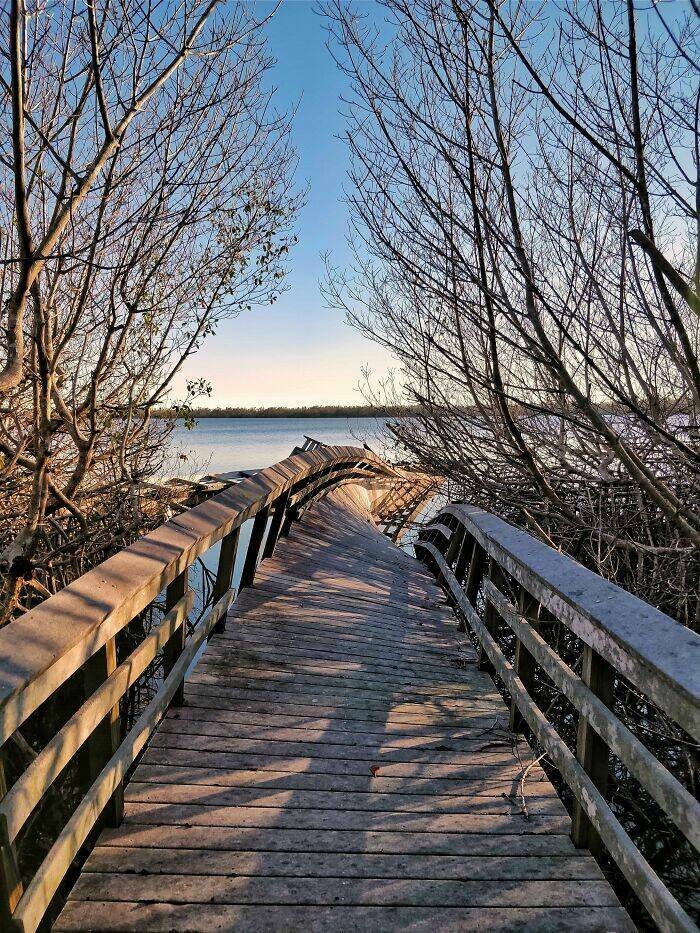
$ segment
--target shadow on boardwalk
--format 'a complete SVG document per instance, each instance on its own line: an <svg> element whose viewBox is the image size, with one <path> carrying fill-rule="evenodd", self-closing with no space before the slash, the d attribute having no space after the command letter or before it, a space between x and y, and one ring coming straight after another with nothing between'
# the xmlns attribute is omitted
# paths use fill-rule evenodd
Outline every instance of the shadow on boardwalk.
<svg viewBox="0 0 700 933"><path fill-rule="evenodd" d="M571 845L567 812L537 765L528 774L526 813L519 794L520 776L532 757L528 747L505 732L506 710L491 680L474 665L475 658L432 580L414 560L390 544L371 523L366 494L355 487L334 493L316 506L259 569L254 588L243 591L230 614L226 632L213 638L187 684L185 707L171 711L154 737L127 790L126 820L120 828L103 832L55 928L59 930L563 930L624 930L631 926L594 861Z"/></svg>

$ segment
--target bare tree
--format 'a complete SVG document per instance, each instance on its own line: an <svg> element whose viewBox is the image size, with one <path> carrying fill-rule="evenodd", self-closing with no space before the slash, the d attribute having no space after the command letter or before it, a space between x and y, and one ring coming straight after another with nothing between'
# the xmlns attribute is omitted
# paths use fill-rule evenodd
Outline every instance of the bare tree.
<svg viewBox="0 0 700 933"><path fill-rule="evenodd" d="M327 296L362 331L391 350L401 362L401 383L389 399L419 404L422 414L395 422L393 432L425 471L447 477L451 495L471 500L518 523L700 630L700 468L699 143L698 19L694 6L593 2L527 4L503 0L384 0L385 23L340 2L327 6L334 53L351 81L347 141L352 157L350 201L355 249L354 269L329 269ZM666 722L659 728L674 749L669 764L693 787L698 783L696 752ZM697 862L677 860L680 888L698 878ZM653 857L671 864L677 854L673 835ZM627 820L640 819L637 795L625 791ZM630 717L640 712L628 693Z"/></svg>
<svg viewBox="0 0 700 933"><path fill-rule="evenodd" d="M271 63L265 49L264 25L252 6L219 0L182 5L166 0L95 0L84 5L12 0L5 21L9 40L0 78L4 132L0 141L1 280L4 339L0 345L0 543L5 572L0 623L46 593L143 526L150 510L140 497L144 482L158 475L169 425L151 418L152 409L164 400L180 367L225 316L277 297L292 236L289 228L298 199L290 185L294 159L288 143L288 119L275 111L266 76ZM198 380L188 388L192 397L207 387ZM80 547L90 545L90 555L83 560Z"/></svg>

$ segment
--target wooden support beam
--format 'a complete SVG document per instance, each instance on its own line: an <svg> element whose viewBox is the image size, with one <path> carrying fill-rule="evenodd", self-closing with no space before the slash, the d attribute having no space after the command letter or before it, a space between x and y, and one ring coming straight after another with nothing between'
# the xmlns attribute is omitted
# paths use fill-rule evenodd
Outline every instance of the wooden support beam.
<svg viewBox="0 0 700 933"><path fill-rule="evenodd" d="M95 729L85 744L82 754L85 790L90 788L105 765L117 751L121 740L120 729L119 703L116 703ZM85 700L90 697L117 668L116 639L113 637L87 661L83 668L83 688ZM124 795L123 785L120 781L103 812L102 823L111 826L119 826L123 815Z"/></svg>
<svg viewBox="0 0 700 933"><path fill-rule="evenodd" d="M263 559L272 557L285 519L290 497L291 490L288 490L278 498L274 504L274 510L263 554Z"/></svg>
<svg viewBox="0 0 700 933"><path fill-rule="evenodd" d="M461 541L459 554L456 561L454 569L454 575L461 585L464 581L465 575L473 557L475 548L477 547L476 541L466 530Z"/></svg>
<svg viewBox="0 0 700 933"><path fill-rule="evenodd" d="M484 613L484 622L486 629L493 640L497 642L497 637L499 622L498 612L491 602L487 600ZM506 580L506 576L500 565L494 558L490 558L488 577L491 583L503 593ZM478 668L491 673L495 671L482 644L479 649ZM476 586L474 581L471 586ZM470 603L475 604L470 598ZM473 597L476 598L476 590Z"/></svg>
<svg viewBox="0 0 700 933"><path fill-rule="evenodd" d="M239 590L252 585L257 567L260 551L266 528L270 510L269 506L260 510L255 516L252 529L240 582Z"/></svg>
<svg viewBox="0 0 700 933"><path fill-rule="evenodd" d="M217 573L211 602L215 605L231 587L237 553L240 531L240 525L223 538L221 544L217 569ZM220 633L225 632L226 614L223 614L211 632Z"/></svg>
<svg viewBox="0 0 700 933"><path fill-rule="evenodd" d="M300 514L295 503L289 503L286 512L280 532L278 537L286 537L289 535L293 522L299 520Z"/></svg>
<svg viewBox="0 0 700 933"><path fill-rule="evenodd" d="M453 531L445 556L446 561L449 567L453 568L458 557L461 551L462 545L466 534L466 530L463 525L459 524Z"/></svg>
<svg viewBox="0 0 700 933"><path fill-rule="evenodd" d="M607 744L592 727L582 714L579 720L577 747L577 759L604 798L608 783L610 751ZM607 708L612 709L614 697L614 668L592 649L584 644L582 663L581 681L604 703ZM577 848L587 848L598 858L604 848L600 838L580 804L576 800L572 822L572 838Z"/></svg>
<svg viewBox="0 0 700 933"><path fill-rule="evenodd" d="M535 660L531 654L516 635L516 640L514 664L515 671L529 695L532 696L537 665ZM538 602L525 588L521 587L519 593L518 607L519 613L537 633L538 630L540 606ZM527 724L519 711L514 699L511 699L509 727L513 732L523 732Z"/></svg>
<svg viewBox="0 0 700 933"><path fill-rule="evenodd" d="M19 870L16 848L9 836L6 817L0 816L0 930L11 930L12 915L23 893L23 886ZM6 781L2 751L0 749L0 798L4 797L8 790Z"/></svg>
<svg viewBox="0 0 700 933"><path fill-rule="evenodd" d="M164 677L167 677L185 648L185 643L187 635L187 621L185 618L182 624L165 645L163 651L163 659ZM165 611L169 612L184 596L188 587L188 572L186 568L182 573L177 576L169 585L166 590ZM181 683L173 695L172 705L178 707L183 705L184 699L184 683Z"/></svg>

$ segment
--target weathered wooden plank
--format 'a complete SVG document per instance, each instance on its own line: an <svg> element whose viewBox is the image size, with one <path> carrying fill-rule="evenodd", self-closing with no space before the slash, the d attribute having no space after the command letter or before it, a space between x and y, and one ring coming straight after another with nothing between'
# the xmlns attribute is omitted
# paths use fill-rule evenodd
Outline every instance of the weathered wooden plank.
<svg viewBox="0 0 700 933"><path fill-rule="evenodd" d="M240 851L232 858L230 852L220 850L144 848L127 848L119 846L99 846L91 854L83 868L83 872L121 873L126 863L130 873L169 874L192 874L215 876L275 876L317 878L394 878L508 881L527 880L603 880L603 875L595 860L589 857L563 856L455 856L411 854L398 855L301 852L278 852Z"/></svg>
<svg viewBox="0 0 700 933"><path fill-rule="evenodd" d="M143 904L128 902L117 905L110 901L90 902L70 901L54 929L58 932L81 930L113 930L125 933L146 933L150 931L172 931L176 933L192 933L193 929L219 931L225 933L259 933L261 929L304 931L308 933L355 933L361 931L409 930L413 933L433 933L437 929L450 933L473 931L480 933L514 933L561 933L566 930L581 933L627 933L635 930L625 912L620 907L516 908L481 908L354 907L332 906L320 907L266 906L263 910L258 906ZM265 925L261 926L262 913Z"/></svg>
<svg viewBox="0 0 700 933"><path fill-rule="evenodd" d="M350 733L341 731L302 729L287 727L225 723L170 719L163 723L159 731L161 735L165 734L182 736L191 735L202 737L249 740L268 742L317 743L326 746L358 747L362 749L379 749L383 752L393 749L432 750L474 754L500 747L512 752L514 746L511 736L484 737L471 735L451 737L430 732L393 735L371 732L360 732Z"/></svg>
<svg viewBox="0 0 700 933"><path fill-rule="evenodd" d="M139 782L133 781L127 789L126 800L131 803L188 803L219 807L261 807L279 809L312 809L377 811L388 812L518 815L522 813L522 802L518 794L493 796L454 794L411 795L392 792L357 792L310 790L297 790L291 795L286 788L223 788L205 784ZM530 814L550 814L566 816L565 808L558 797L547 794L539 797L535 791L528 794L527 807Z"/></svg>
<svg viewBox="0 0 700 933"><path fill-rule="evenodd" d="M256 787L263 791L268 787L277 790L326 791L379 794L390 793L431 797L435 795L471 795L507 798L520 801L522 795L527 804L532 799L559 799L541 770L531 769L523 788L508 776L466 780L384 777L380 768L376 774L320 774L313 771L253 770L207 767L206 765L157 763L151 761L156 756L149 753L139 767L137 777L142 782L198 784L225 787Z"/></svg>
<svg viewBox="0 0 700 933"><path fill-rule="evenodd" d="M360 718L352 719L313 716L294 715L295 711L281 705L270 713L259 710L248 712L217 707L209 709L189 706L170 713L167 720L190 720L194 722L230 724L310 730L337 731L348 733L373 733L386 736L395 734L406 735L431 735L438 739L443 740L484 736L486 726L493 727L493 717L468 715L459 723L451 723L447 720L415 722L396 720L391 716L374 721ZM488 735L490 739L508 739L508 744L513 745L513 736L505 729L489 728Z"/></svg>
<svg viewBox="0 0 700 933"><path fill-rule="evenodd" d="M124 824L103 832L55 929L152 930L271 929L338 930L459 929L629 929L624 912L594 861L576 850L569 836L570 818L527 744L503 730L509 713L489 676L475 670L475 651L460 632L437 586L425 575L410 575L411 559L396 551L366 520L367 496L346 488L308 511L289 539L259 566L254 582L230 609L228 632L214 635L185 689L185 705L163 719L127 788ZM313 451L296 455L295 468L316 461Z"/></svg>
<svg viewBox="0 0 700 933"><path fill-rule="evenodd" d="M418 854L461 857L524 856L536 857L571 856L584 857L573 845L568 834L526 834L456 833L329 830L301 830L284 828L211 826L172 823L162 824L143 824L130 821L117 828L107 830L100 836L100 845L105 846L161 848L188 848L223 851L312 852L367 854Z"/></svg>
<svg viewBox="0 0 700 933"><path fill-rule="evenodd" d="M329 691L313 693L313 686L298 682L299 678L275 682L264 690L259 681L248 676L240 688L226 688L207 680L200 683L190 680L187 685L187 703L195 707L207 706L224 709L250 709L249 704L265 702L272 705L293 705L294 709L286 711L304 714L309 712L324 715L326 710L336 710L338 715L357 718L357 711L367 711L368 718L393 719L432 719L436 717L446 724L455 724L478 717L489 717L492 723L502 715L503 709L496 699L477 699L460 702L430 697L423 702L413 702L394 695L359 689L335 693Z"/></svg>
<svg viewBox="0 0 700 933"><path fill-rule="evenodd" d="M304 772L333 775L351 774L366 777L376 772L386 777L463 781L490 778L494 780L519 782L523 770L510 755L481 754L470 759L468 764L436 764L430 759L426 762L398 763L378 760L377 756L366 759L351 759L336 757L259 754L235 752L218 752L211 749L172 747L162 743L154 744L147 750L145 760L151 763L195 764L199 762L204 767L215 767L223 769L257 769L263 771Z"/></svg>
<svg viewBox="0 0 700 933"><path fill-rule="evenodd" d="M339 885L335 879L315 878L201 875L197 874L136 874L129 876L126 893L123 874L86 872L81 875L71 895L73 899L128 900L173 903L199 903L289 905L314 905L435 906L508 907L616 906L618 902L608 883L592 880L490 880L403 879L347 878Z"/></svg>
<svg viewBox="0 0 700 933"><path fill-rule="evenodd" d="M504 748L501 742L495 749L487 743L472 751L455 751L438 740L428 744L403 747L397 744L353 745L295 741L283 741L170 733L159 731L153 738L151 747L187 748L196 750L254 754L288 758L311 757L325 759L358 760L368 762L368 767L392 764L419 764L424 766L443 765L450 767L469 767L477 759L483 764L491 761L512 762L514 769L518 770L515 757L510 748Z"/></svg>
<svg viewBox="0 0 700 933"><path fill-rule="evenodd" d="M492 814L431 814L399 812L352 811L340 812L317 809L270 809L262 807L236 807L208 806L204 804L169 804L128 802L125 806L125 819L143 823L161 824L165 822L205 826L225 826L316 830L325 829L366 831L425 832L451 833L536 834L542 833L567 834L570 829L569 817L558 815L535 815L528 818L524 813Z"/></svg>

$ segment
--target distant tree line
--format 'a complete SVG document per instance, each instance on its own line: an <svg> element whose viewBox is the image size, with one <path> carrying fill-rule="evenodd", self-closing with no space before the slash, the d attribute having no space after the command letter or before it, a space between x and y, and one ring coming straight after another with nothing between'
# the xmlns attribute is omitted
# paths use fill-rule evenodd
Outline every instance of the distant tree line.
<svg viewBox="0 0 700 933"><path fill-rule="evenodd" d="M155 417L166 418L195 419L220 418L393 418L416 415L421 411L420 406L378 406L368 404L364 405L317 405L290 407L280 406L250 407L237 407L233 406L215 407L188 406L186 410L181 406L160 409L154 412Z"/></svg>

